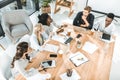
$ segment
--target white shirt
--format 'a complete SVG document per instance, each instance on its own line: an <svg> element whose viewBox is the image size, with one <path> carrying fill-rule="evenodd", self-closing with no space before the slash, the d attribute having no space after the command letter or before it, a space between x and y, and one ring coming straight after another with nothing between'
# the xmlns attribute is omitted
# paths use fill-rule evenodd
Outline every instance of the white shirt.
<svg viewBox="0 0 120 80"><path fill-rule="evenodd" d="M37 50L42 51L42 48L39 44L37 38L37 36L33 33L30 38L31 48L35 49L37 52ZM43 38L43 40L44 40L44 39Z"/></svg>
<svg viewBox="0 0 120 80"><path fill-rule="evenodd" d="M54 31L52 30L56 27L57 28L61 27L59 26L54 22L53 22L49 25L51 26L43 25L43 27L47 35L47 37L49 37L50 33ZM43 33L43 35L44 35L44 34ZM48 39L49 38L47 38L47 39Z"/></svg>
<svg viewBox="0 0 120 80"><path fill-rule="evenodd" d="M113 34L115 30L115 26L112 22L109 26L105 27L105 19L103 19L95 23L94 27L95 29L105 33L108 34Z"/></svg>
<svg viewBox="0 0 120 80"><path fill-rule="evenodd" d="M28 80L45 80L51 77L51 75L49 73L45 74L43 74L39 73L37 69L31 68L30 70L26 71L25 69L28 64L28 60L26 59L19 59L21 60L16 60L14 63L14 68L12 70L14 78L16 74L16 73L20 73Z"/></svg>

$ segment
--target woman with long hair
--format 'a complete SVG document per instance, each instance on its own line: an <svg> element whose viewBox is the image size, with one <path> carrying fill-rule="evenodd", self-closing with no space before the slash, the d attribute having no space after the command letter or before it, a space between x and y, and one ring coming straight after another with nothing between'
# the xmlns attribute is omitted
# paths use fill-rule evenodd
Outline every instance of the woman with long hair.
<svg viewBox="0 0 120 80"><path fill-rule="evenodd" d="M28 50L31 50L27 42L22 42L18 44L16 50L16 55L15 55L11 64L12 66L11 65L12 71L12 73L13 77L17 77L15 76L19 73L23 75L25 77L26 77L27 80L31 78L34 79L34 76L37 74L37 78L39 78L36 80L47 80L45 79L50 78L50 74L46 73L48 74L40 74L38 70L33 68L27 71L25 69L29 62L28 56L26 56L27 53L27 55L31 52ZM33 77L31 77L32 75Z"/></svg>
<svg viewBox="0 0 120 80"><path fill-rule="evenodd" d="M41 51L42 49L42 47L41 47L46 39L45 35L47 35L44 31L43 26L42 28L42 24L39 23L35 25L33 33L30 38L31 46L33 49ZM43 34L44 34L44 35L43 36Z"/></svg>

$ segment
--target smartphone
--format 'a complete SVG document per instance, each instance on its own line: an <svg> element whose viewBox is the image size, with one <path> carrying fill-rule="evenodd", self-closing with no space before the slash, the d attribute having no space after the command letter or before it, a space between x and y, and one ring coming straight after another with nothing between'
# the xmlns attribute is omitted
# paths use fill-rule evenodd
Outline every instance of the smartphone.
<svg viewBox="0 0 120 80"><path fill-rule="evenodd" d="M75 37L78 38L79 38L83 35L79 34Z"/></svg>
<svg viewBox="0 0 120 80"><path fill-rule="evenodd" d="M64 42L66 44L71 42L73 39L74 38L70 37Z"/></svg>
<svg viewBox="0 0 120 80"><path fill-rule="evenodd" d="M57 57L57 54L50 54L50 57Z"/></svg>

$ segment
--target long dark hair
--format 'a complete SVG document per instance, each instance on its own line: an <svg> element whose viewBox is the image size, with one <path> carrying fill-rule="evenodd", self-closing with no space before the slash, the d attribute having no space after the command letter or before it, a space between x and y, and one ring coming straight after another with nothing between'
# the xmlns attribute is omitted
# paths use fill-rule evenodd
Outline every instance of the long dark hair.
<svg viewBox="0 0 120 80"><path fill-rule="evenodd" d="M14 63L15 61L20 59L24 54L26 51L27 53L28 47L28 43L26 42L22 42L18 44L16 50L16 54L13 58L13 60L11 64L12 66L13 69L14 67Z"/></svg>
<svg viewBox="0 0 120 80"><path fill-rule="evenodd" d="M44 14L38 15L38 19L39 19L38 23L41 23L43 25L47 25L47 20L49 16L47 13L42 13Z"/></svg>

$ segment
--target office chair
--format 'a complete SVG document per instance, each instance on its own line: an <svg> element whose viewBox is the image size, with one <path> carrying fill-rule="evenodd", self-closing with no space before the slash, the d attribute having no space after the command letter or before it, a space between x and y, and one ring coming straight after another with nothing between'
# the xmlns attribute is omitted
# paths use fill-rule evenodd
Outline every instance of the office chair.
<svg viewBox="0 0 120 80"><path fill-rule="evenodd" d="M26 34L27 34L31 35L33 30L33 26L31 21L30 20L29 16L25 10L11 10L13 11L8 11L3 13L2 16L1 24L6 35L7 36L8 36L11 41L15 43L17 41L23 36Z"/></svg>

